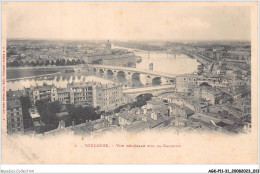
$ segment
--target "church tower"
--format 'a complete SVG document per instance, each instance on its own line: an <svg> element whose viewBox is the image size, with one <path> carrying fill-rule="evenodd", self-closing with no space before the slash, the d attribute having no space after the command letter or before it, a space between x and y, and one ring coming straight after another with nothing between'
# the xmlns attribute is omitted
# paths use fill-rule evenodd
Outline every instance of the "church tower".
<svg viewBox="0 0 260 174"><path fill-rule="evenodd" d="M111 51L111 44L109 40L108 40L106 44L106 49L107 51Z"/></svg>

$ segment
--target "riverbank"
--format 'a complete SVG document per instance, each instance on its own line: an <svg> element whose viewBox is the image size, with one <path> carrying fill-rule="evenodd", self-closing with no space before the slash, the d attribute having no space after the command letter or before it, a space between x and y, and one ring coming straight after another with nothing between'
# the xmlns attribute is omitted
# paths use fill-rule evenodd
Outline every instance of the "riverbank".
<svg viewBox="0 0 260 174"><path fill-rule="evenodd" d="M18 78L12 79L8 79L6 80L7 82L21 80L30 79L44 77L52 76L56 74L58 74L58 72L54 73L44 74L43 75L31 76Z"/></svg>
<svg viewBox="0 0 260 174"><path fill-rule="evenodd" d="M75 68L82 67L84 66L75 65L72 65L68 66L33 66L35 67L30 66L16 67L7 67L7 70L20 69L49 69L54 68L56 69L59 68L57 69L62 68L60 69L65 68Z"/></svg>

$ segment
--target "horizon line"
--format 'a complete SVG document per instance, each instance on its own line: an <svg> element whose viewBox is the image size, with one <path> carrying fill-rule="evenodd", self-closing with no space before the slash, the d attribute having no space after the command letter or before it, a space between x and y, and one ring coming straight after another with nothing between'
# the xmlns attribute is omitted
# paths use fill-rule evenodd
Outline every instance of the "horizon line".
<svg viewBox="0 0 260 174"><path fill-rule="evenodd" d="M202 39L187 40L189 39L182 40L178 39L174 40L173 39L169 40L161 39L142 39L144 40L136 39L109 39L111 38L103 39L76 39L78 38L71 39L53 38L6 38L6 40L42 40L63 41L108 41L106 40L113 41L121 41L125 42L132 41L152 41L169 42L192 42L215 41L222 41L226 42L230 41L245 42L251 42L251 38L250 40L246 39L204 39L206 40Z"/></svg>

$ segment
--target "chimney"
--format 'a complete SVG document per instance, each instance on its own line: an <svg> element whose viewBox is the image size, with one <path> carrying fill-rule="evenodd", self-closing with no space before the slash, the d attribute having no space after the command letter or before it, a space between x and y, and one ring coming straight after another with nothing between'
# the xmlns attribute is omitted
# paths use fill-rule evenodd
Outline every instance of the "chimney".
<svg viewBox="0 0 260 174"><path fill-rule="evenodd" d="M153 112L151 113L151 117L153 120L157 120L157 114Z"/></svg>
<svg viewBox="0 0 260 174"><path fill-rule="evenodd" d="M148 109L144 108L143 113L146 114L147 114L147 110Z"/></svg>

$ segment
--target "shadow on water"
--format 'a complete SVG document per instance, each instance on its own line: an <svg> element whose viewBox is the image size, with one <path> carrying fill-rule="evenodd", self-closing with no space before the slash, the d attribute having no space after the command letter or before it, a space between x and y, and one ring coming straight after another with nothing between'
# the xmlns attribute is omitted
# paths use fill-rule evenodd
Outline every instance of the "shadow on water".
<svg viewBox="0 0 260 174"><path fill-rule="evenodd" d="M81 79L81 75L79 73L77 76L78 81L79 80Z"/></svg>
<svg viewBox="0 0 260 174"><path fill-rule="evenodd" d="M140 73L134 73L132 76L131 82L131 86L134 87L140 87L144 86L141 81L140 78Z"/></svg>
<svg viewBox="0 0 260 174"><path fill-rule="evenodd" d="M61 75L59 73L56 77L56 82L59 82L61 78Z"/></svg>

